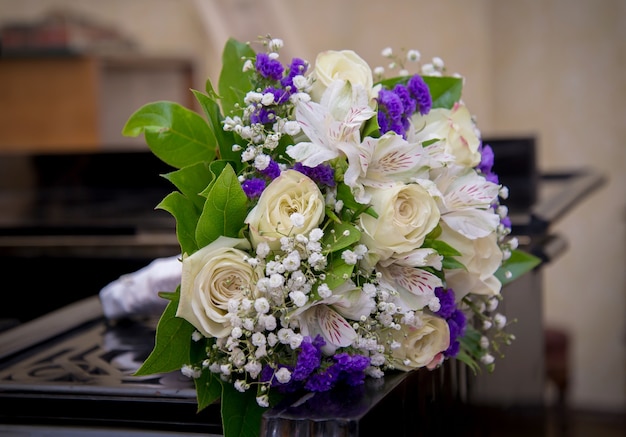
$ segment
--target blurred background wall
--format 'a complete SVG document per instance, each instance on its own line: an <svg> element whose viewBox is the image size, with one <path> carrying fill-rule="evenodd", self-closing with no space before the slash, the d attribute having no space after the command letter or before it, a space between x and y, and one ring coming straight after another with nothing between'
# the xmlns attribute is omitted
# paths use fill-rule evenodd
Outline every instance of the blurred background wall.
<svg viewBox="0 0 626 437"><path fill-rule="evenodd" d="M383 0L318 0L314 2L299 0L0 0L0 24L38 21L52 10L73 11L104 25L113 27L135 44L137 56L182 56L194 62L193 88L203 89L207 77L217 82L222 45L230 36L247 41L268 33L285 41L284 57L298 56L313 61L317 52L327 49L353 48L373 66L386 64L380 53L383 48L419 49L424 60L437 56L444 59L449 72L460 72L466 79L464 99L476 117L484 136L536 135L538 143L538 166L543 170L591 167L607 176L609 182L556 225L569 242L569 248L556 262L546 265L543 316L544 324L565 330L571 335L571 388L568 401L573 407L623 412L626 405L626 231L626 177L623 170L626 163L626 116L622 105L626 98L626 2L622 0ZM54 109L55 102L44 102ZM119 115L123 120L131 113Z"/></svg>

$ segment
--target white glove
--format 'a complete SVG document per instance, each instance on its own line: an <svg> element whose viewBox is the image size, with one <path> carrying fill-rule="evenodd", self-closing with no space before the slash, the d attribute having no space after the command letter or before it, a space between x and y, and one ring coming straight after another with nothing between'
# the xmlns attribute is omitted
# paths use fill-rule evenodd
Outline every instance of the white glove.
<svg viewBox="0 0 626 437"><path fill-rule="evenodd" d="M169 301L157 295L160 291L173 292L180 283L182 266L179 255L174 257L160 258L156 259L146 266L135 272L123 275L118 279L108 284L99 292L99 296L105 317L109 319L119 319L134 316L156 316L161 314Z"/></svg>

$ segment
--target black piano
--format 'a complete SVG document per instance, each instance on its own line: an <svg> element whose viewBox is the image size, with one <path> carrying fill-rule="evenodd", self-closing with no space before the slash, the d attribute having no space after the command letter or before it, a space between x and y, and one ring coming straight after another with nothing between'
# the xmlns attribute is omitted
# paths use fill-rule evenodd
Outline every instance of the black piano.
<svg viewBox="0 0 626 437"><path fill-rule="evenodd" d="M56 154L9 154L0 156L0 260L3 266L4 304L0 306L0 435L60 435L90 435L87 431L109 435L221 435L218 403L197 414L193 384L179 373L136 378L133 374L152 349L156 320L137 318L113 321L104 318L98 295L101 288L121 275L139 270L154 259L179 254L173 218L166 212L154 208L173 187L159 175L172 170L147 151ZM345 389L303 398L289 399L264 415L262 436L294 435L363 436L375 435L424 436L444 430L462 435L497 436L498 415L483 421L479 412L492 411L489 384L484 385L457 364L451 363L437 370L395 374L354 389ZM496 152L495 170L512 192L507 204L521 247L541 257L546 263L554 261L568 246L561 237L552 234L550 226L605 181L590 168L551 174L540 174L535 163L535 138L486 139ZM535 359L541 367L541 322L530 317L528 342L538 344ZM540 417L515 424L534 436L542 426ZM535 299L541 295L540 271L521 287L530 287ZM529 387L543 383L534 379Z"/></svg>

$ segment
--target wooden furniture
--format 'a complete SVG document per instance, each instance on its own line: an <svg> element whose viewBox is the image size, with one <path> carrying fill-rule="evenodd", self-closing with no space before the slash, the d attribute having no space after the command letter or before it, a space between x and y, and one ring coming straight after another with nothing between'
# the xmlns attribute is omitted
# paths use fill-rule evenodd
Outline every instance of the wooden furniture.
<svg viewBox="0 0 626 437"><path fill-rule="evenodd" d="M142 105L157 100L171 100L193 108L196 102L191 92L193 77L193 65L188 59L148 58L127 55L122 57L77 55L68 54L44 56L14 56L0 58L0 151L62 152L71 151L91 151L109 148L145 148L142 138L127 138L120 135L127 118Z"/></svg>

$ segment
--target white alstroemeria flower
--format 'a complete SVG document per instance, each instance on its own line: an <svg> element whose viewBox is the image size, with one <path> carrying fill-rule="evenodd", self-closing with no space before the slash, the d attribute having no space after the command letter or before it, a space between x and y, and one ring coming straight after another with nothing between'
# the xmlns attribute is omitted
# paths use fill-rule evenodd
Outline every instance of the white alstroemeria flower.
<svg viewBox="0 0 626 437"><path fill-rule="evenodd" d="M435 250L431 248L420 248L410 252L395 255L388 259L380 262L379 265L388 266L392 264L398 264L413 267L432 267L437 270L441 270L443 257Z"/></svg>
<svg viewBox="0 0 626 437"><path fill-rule="evenodd" d="M444 168L433 170L434 182L442 195L442 197L435 197L441 213L441 219L451 228L467 238L472 239L485 237L495 231L500 221L499 216L490 208L497 199L500 186L488 181L473 169L457 166L449 166Z"/></svg>
<svg viewBox="0 0 626 437"><path fill-rule="evenodd" d="M336 82L327 89L320 103L312 102L299 102L296 107L296 119L300 124L302 130L310 141L301 141L287 148L287 155L306 166L313 167L338 157L347 146L339 147L344 143L355 145L360 142L360 128L365 121L374 116L375 112L367 105L367 101L360 97L358 92L354 96L353 89L349 82ZM344 105L347 99L350 103L348 111L344 113L336 109Z"/></svg>
<svg viewBox="0 0 626 437"><path fill-rule="evenodd" d="M377 269L381 275L379 286L392 291L389 301L394 303L399 307L402 314L410 311L419 310L427 306L435 296L435 288L443 286L441 279L435 275L423 269L402 263L404 260L396 260L396 262L385 266L378 264Z"/></svg>
<svg viewBox="0 0 626 437"><path fill-rule="evenodd" d="M437 139L445 142L447 152L455 156L455 163L468 167L474 167L480 162L481 156L479 151L480 139L475 124L467 107L461 103L456 103L452 109L440 108L432 109L428 114L424 115L417 113L411 118L416 129L415 136L420 142L430 141Z"/></svg>
<svg viewBox="0 0 626 437"><path fill-rule="evenodd" d="M314 339L318 333L323 337L326 343L322 348L323 353L332 354L338 348L351 346L358 337L357 333L349 322L336 311L327 305L318 304L309 307L297 316L298 323L300 327L300 331L303 336L309 336ZM293 321L294 317L292 314L291 318Z"/></svg>
<svg viewBox="0 0 626 437"><path fill-rule="evenodd" d="M344 176L344 182L351 188L357 202L365 204L370 201L371 195L365 191L365 187L386 188L393 186L394 182L408 182L413 173L412 171L421 163L422 146L418 144L411 144L398 135L391 131L378 138L366 137L362 143L351 147L339 146L348 158L349 166Z"/></svg>
<svg viewBox="0 0 626 437"><path fill-rule="evenodd" d="M340 286L334 289L332 293L327 297L315 302L311 302L289 314L290 320L297 321L302 335L308 335L313 338L318 334L322 335L327 344L321 349L326 353L333 353L338 348L352 345L358 336L348 319L353 320L358 320L363 316L368 316L374 311L376 304L373 298L365 293L351 281L346 281Z"/></svg>

